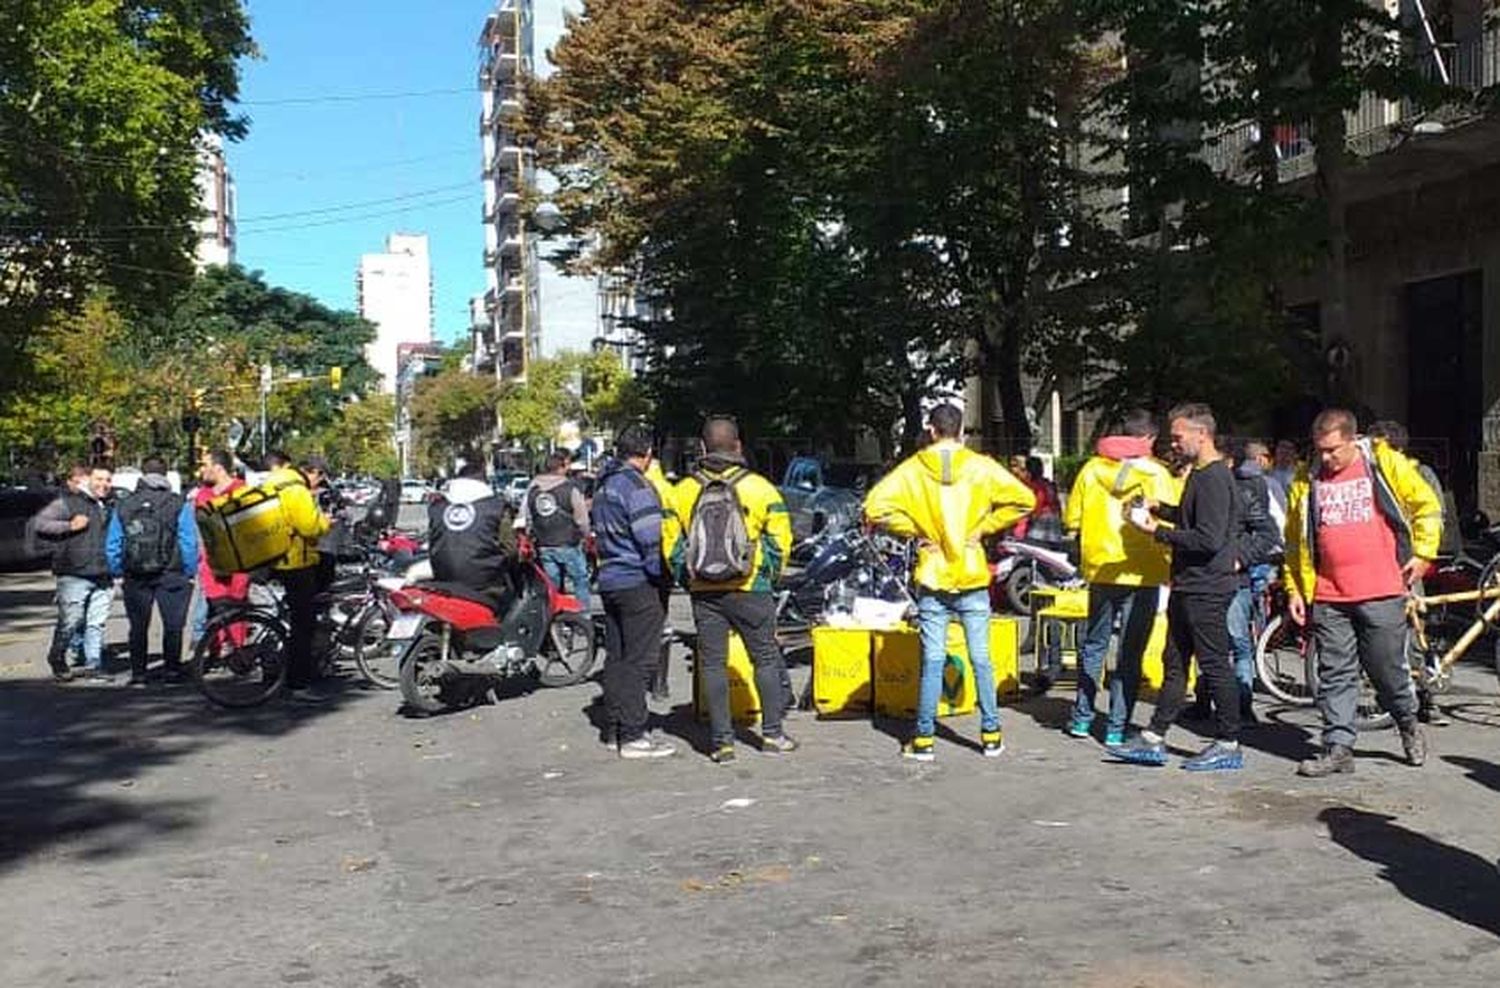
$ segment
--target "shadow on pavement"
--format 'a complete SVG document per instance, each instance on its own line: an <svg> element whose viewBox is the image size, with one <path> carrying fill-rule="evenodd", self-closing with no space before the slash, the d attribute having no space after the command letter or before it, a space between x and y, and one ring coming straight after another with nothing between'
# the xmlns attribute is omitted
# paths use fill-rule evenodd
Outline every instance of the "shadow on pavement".
<svg viewBox="0 0 1500 988"><path fill-rule="evenodd" d="M1470 852L1394 824L1395 817L1346 807L1333 807L1318 814L1335 842L1363 859L1382 866L1381 877L1392 884L1408 900L1500 937L1500 875L1494 863Z"/></svg>
<svg viewBox="0 0 1500 988"><path fill-rule="evenodd" d="M1488 788L1500 792L1500 764L1466 756L1445 755L1442 760L1465 771L1468 778Z"/></svg>
<svg viewBox="0 0 1500 988"><path fill-rule="evenodd" d="M330 701L318 706L294 706L277 698L261 708L227 711L212 706L189 685L136 690L110 686L57 685L45 680L0 681L0 873L27 857L70 843L86 858L124 856L148 841L197 826L210 798L150 800L133 792L138 776L198 752L249 738L267 739L283 736L340 707L360 691L334 682L327 685Z"/></svg>

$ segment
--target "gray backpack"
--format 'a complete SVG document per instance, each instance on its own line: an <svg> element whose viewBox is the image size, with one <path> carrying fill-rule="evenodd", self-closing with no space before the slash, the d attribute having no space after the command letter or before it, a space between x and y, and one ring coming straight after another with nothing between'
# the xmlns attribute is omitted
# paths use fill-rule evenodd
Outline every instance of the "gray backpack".
<svg viewBox="0 0 1500 988"><path fill-rule="evenodd" d="M736 492L736 486L749 471L742 468L721 477L711 477L700 471L694 475L702 487L692 513L686 537L686 557L688 573L693 579L709 583L720 583L745 580L752 572L752 548L742 506Z"/></svg>

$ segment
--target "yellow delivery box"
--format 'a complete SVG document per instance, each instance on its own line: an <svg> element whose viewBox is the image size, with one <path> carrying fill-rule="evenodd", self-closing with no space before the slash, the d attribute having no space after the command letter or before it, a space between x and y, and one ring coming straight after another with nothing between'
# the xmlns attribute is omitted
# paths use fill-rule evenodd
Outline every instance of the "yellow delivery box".
<svg viewBox="0 0 1500 988"><path fill-rule="evenodd" d="M920 636L916 628L906 628L875 633L872 659L873 701L875 713L881 716L910 719L916 716L920 680L921 652ZM947 645L938 710L938 717L962 715L973 711L977 705L977 692L962 626L955 621L948 625ZM1010 618L992 618L989 627L990 656L999 695L1014 694L1019 688L1017 669L1017 621Z"/></svg>
<svg viewBox="0 0 1500 988"><path fill-rule="evenodd" d="M812 689L814 706L820 718L852 718L869 716L872 709L872 679L871 670L872 632L866 629L823 627L814 627L812 631L813 649Z"/></svg>
<svg viewBox="0 0 1500 988"><path fill-rule="evenodd" d="M249 571L280 560L291 549L293 532L282 509L278 491L268 486L242 488L215 498L196 510L196 518L210 568L219 575Z"/></svg>
<svg viewBox="0 0 1500 988"><path fill-rule="evenodd" d="M753 665L742 640L738 634L731 631L729 637L727 672L731 715L735 724L753 724L759 720L761 713L761 705L755 682ZM698 656L695 652L693 668L695 715L699 721L706 722L710 719L706 684Z"/></svg>

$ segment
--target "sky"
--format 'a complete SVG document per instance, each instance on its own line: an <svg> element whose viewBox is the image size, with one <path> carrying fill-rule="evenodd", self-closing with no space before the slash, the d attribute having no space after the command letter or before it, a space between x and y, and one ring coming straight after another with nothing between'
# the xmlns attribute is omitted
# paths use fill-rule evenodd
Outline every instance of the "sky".
<svg viewBox="0 0 1500 988"><path fill-rule="evenodd" d="M435 336L444 342L468 338L468 299L484 290L481 162L477 38L495 0L244 0L262 57L242 65L241 107L250 119L250 134L226 152L238 192L238 263L264 273L268 283L308 293L333 308L355 309L355 276L361 254L382 251L389 232L428 233L433 257ZM541 313L544 351L586 348L596 331L593 283L563 278L543 262ZM561 34L563 0L535 0L538 69L546 73L543 54Z"/></svg>

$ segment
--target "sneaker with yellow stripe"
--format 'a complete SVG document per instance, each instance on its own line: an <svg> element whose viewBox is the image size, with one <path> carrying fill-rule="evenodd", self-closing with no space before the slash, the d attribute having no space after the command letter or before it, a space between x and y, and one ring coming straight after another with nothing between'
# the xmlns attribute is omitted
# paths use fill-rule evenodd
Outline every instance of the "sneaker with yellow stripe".
<svg viewBox="0 0 1500 988"><path fill-rule="evenodd" d="M919 736L914 737L903 746L902 753L903 758L924 762L931 762L935 761L934 737L930 736Z"/></svg>
<svg viewBox="0 0 1500 988"><path fill-rule="evenodd" d="M981 731L981 748L983 756L992 758L1000 756L1005 749L1002 732L998 729L992 731Z"/></svg>

